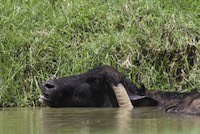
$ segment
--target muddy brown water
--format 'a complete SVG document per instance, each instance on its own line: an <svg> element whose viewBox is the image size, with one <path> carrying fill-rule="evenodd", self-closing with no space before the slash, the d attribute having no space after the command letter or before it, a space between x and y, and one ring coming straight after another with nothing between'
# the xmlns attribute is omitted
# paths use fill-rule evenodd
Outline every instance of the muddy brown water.
<svg viewBox="0 0 200 134"><path fill-rule="evenodd" d="M0 134L58 134L67 134L65 133L74 134L134 134L174 134L200 134L200 116L187 115L179 114L171 114L160 111L157 107L148 107L146 108L135 108L132 110L125 110L117 108L10 108L0 109Z"/></svg>

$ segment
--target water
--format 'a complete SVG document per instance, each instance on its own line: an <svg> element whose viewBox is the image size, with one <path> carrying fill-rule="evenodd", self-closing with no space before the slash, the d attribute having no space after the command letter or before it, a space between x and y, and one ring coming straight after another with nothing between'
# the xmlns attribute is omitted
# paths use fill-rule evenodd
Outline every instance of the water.
<svg viewBox="0 0 200 134"><path fill-rule="evenodd" d="M41 133L46 134L67 134L65 133L74 134L134 134L132 133L139 134L196 134L200 133L200 116L182 115L165 113L154 107L155 108L135 108L129 111L116 108L12 108L0 109L0 134L37 134Z"/></svg>

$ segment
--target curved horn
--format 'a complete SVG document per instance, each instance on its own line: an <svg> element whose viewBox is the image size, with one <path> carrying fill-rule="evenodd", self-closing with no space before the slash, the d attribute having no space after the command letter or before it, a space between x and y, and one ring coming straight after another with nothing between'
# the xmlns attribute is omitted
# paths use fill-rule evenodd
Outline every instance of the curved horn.
<svg viewBox="0 0 200 134"><path fill-rule="evenodd" d="M112 88L116 96L118 103L119 107L126 108L130 109L134 107L133 106L131 102L127 92L124 86L120 83L121 84L116 85L118 86L112 85Z"/></svg>

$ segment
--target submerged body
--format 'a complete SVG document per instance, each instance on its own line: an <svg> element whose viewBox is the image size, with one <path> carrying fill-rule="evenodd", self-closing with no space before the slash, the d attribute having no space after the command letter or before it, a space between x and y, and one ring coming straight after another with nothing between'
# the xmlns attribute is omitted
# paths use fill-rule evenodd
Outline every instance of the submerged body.
<svg viewBox="0 0 200 134"><path fill-rule="evenodd" d="M174 113L182 113L193 114L200 115L200 93L196 91L184 93L172 92L161 91L153 90L149 90L151 91L146 91L145 95L146 94L149 97L158 101L160 106L161 106L164 111Z"/></svg>
<svg viewBox="0 0 200 134"><path fill-rule="evenodd" d="M125 89L132 104L132 105L136 107L141 106L156 106L160 105L165 111L170 112L177 112L193 114L200 114L200 92L192 93L178 93L174 92L154 91L147 91L144 87L140 89L135 86L130 80L126 79L124 75L119 72L115 69L109 66L101 66L81 74L69 77L65 77L53 80L49 80L42 84L41 88L42 90L42 94L40 97L40 102L45 105L52 107L119 107L120 105L116 94L115 94L113 86L115 87L121 83Z"/></svg>

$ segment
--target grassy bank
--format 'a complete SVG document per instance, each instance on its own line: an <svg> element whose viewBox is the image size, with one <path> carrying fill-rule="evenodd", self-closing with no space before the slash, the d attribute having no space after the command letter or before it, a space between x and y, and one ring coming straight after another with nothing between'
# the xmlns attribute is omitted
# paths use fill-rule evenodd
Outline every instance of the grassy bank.
<svg viewBox="0 0 200 134"><path fill-rule="evenodd" d="M0 5L0 106L28 106L39 105L38 96L40 93L39 84L48 79L56 78L80 73L99 65L106 64L111 65L118 69L134 82L138 84L142 82L150 89L188 91L195 89L200 89L200 17L200 2L193 0L184 1L179 0L175 1L154 0L150 1L142 0L136 1L112 0L108 1L96 0L59 0L46 0L40 1L36 0L22 1L1 0Z"/></svg>

